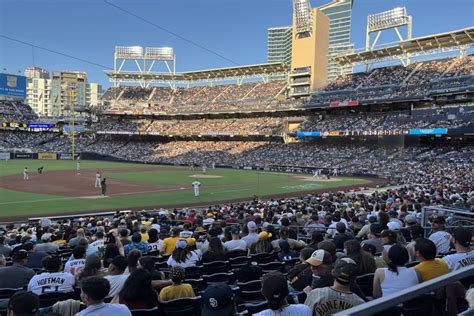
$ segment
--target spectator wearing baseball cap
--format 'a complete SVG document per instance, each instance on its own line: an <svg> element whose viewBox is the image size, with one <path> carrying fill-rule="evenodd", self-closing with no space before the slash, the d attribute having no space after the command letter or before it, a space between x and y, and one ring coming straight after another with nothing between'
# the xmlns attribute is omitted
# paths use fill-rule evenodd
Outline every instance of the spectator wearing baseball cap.
<svg viewBox="0 0 474 316"><path fill-rule="evenodd" d="M123 256L117 255L119 256L114 257L111 262L108 268L108 275L104 277L109 281L110 285L110 294L106 297L112 297L118 294L122 289L125 282L129 275L124 273L127 268L128 264L127 258Z"/></svg>
<svg viewBox="0 0 474 316"><path fill-rule="evenodd" d="M364 303L364 300L357 295L351 292L350 284L354 283L357 273L357 266L352 259L345 258L337 261L331 273L334 279L332 286L329 286L312 290L308 295L304 304L311 308L313 315L328 315L342 311Z"/></svg>
<svg viewBox="0 0 474 316"><path fill-rule="evenodd" d="M469 228L461 227L457 227L453 232L451 239L452 248L456 248L456 253L449 255L443 257L443 259L448 265L450 271L455 271L462 268L467 266L474 265L474 250L471 250L470 246L472 239L472 232Z"/></svg>
<svg viewBox="0 0 474 316"><path fill-rule="evenodd" d="M16 315L27 316L32 316L37 315L40 307L39 297L35 294L27 291L22 290L17 292L9 299L8 304L8 311L7 315L16 316Z"/></svg>
<svg viewBox="0 0 474 316"><path fill-rule="evenodd" d="M42 268L42 259L48 255L46 252L42 251L36 251L35 246L35 244L31 242L27 242L23 245L23 249L27 251L28 253L28 259L26 265L28 267L33 269L34 268L38 269Z"/></svg>
<svg viewBox="0 0 474 316"><path fill-rule="evenodd" d="M285 277L280 272L272 272L264 275L262 282L262 293L267 301L269 308L261 312L254 314L256 316L290 315L311 316L312 312L310 308L303 304L295 304L289 305L287 301L287 296L289 292L287 281Z"/></svg>
<svg viewBox="0 0 474 316"><path fill-rule="evenodd" d="M0 269L0 288L13 288L13 289L25 287L29 282L29 280L36 274L33 270L25 266L27 262L28 252L22 249L15 252L13 256L13 265L11 266L4 267Z"/></svg>
<svg viewBox="0 0 474 316"><path fill-rule="evenodd" d="M430 219L431 221L431 228L433 232L428 238L435 243L438 255L441 254L447 254L450 250L450 240L451 236L445 229L445 225L446 221L444 215L440 214L433 214Z"/></svg>
<svg viewBox="0 0 474 316"><path fill-rule="evenodd" d="M273 246L272 246L270 238L272 237L272 234L266 231L263 231L258 234L258 239L257 243L254 243L250 248L250 252L251 254L264 253L269 253L273 251Z"/></svg>
<svg viewBox="0 0 474 316"><path fill-rule="evenodd" d="M376 249L376 253L382 253L383 249L383 244L381 239L381 235L382 229L381 225L377 223L374 223L370 225L369 229L368 240L364 240L361 244L362 244L362 246L367 243L370 244L374 245Z"/></svg>
<svg viewBox="0 0 474 316"><path fill-rule="evenodd" d="M160 293L159 297L161 301L167 301L176 299L181 298L192 297L196 296L191 285L187 283L182 283L184 279L185 275L185 271L183 267L179 266L170 266L169 277L172 281L172 285L167 286L162 289Z"/></svg>
<svg viewBox="0 0 474 316"><path fill-rule="evenodd" d="M130 310L124 304L112 304L104 303L104 300L110 292L110 285L107 279L93 276L83 279L81 285L81 299L88 307L75 315L76 316L105 316L109 315L120 316L131 316Z"/></svg>
<svg viewBox="0 0 474 316"><path fill-rule="evenodd" d="M203 295L203 305L201 313L202 316L230 316L235 315L235 297L233 292L231 288L227 284L223 283L216 283L207 287Z"/></svg>
<svg viewBox="0 0 474 316"><path fill-rule="evenodd" d="M313 274L312 288L322 287L327 286L328 283L331 284L332 280L330 273L332 268L332 255L326 250L319 249L315 251L311 254L311 256L305 261L311 266L311 270Z"/></svg>
<svg viewBox="0 0 474 316"><path fill-rule="evenodd" d="M167 261L168 266L180 266L184 268L196 266L196 265L199 260L199 258L195 251L194 253L188 249L188 244L186 240L178 240L176 243L175 248L173 252Z"/></svg>
<svg viewBox="0 0 474 316"><path fill-rule="evenodd" d="M250 248L253 244L257 243L259 239L259 235L257 233L257 226L255 222L254 221L250 221L247 223L247 227L249 232L245 237L241 238L247 243L247 247Z"/></svg>
<svg viewBox="0 0 474 316"><path fill-rule="evenodd" d="M225 242L224 245L225 249L229 252L237 250L242 250L246 251L248 248L247 244L244 240L240 239L240 227L237 225L233 225L230 229L231 237L232 235L232 240Z"/></svg>
<svg viewBox="0 0 474 316"><path fill-rule="evenodd" d="M176 244L177 241L182 239L183 238L179 237L180 229L175 227L171 231L171 236L167 238L164 239L162 244L162 248L160 252L161 254L165 254L170 255L174 251Z"/></svg>
<svg viewBox="0 0 474 316"><path fill-rule="evenodd" d="M58 249L59 251L59 245L51 241L52 239L52 234L49 233L45 233L41 236L41 240L43 243L37 245L36 247L36 251L42 251L50 253L55 253Z"/></svg>

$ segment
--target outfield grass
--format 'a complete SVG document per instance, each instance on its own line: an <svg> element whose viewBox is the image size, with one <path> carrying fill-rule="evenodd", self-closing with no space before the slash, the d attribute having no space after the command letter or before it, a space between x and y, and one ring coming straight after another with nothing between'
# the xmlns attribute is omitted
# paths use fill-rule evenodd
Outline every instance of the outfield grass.
<svg viewBox="0 0 474 316"><path fill-rule="evenodd" d="M200 170L191 171L186 168L159 167L160 171L146 172L143 168L157 168L156 165L133 164L97 161L81 161L81 169L134 168L141 168L135 172L104 173L105 177L124 181L157 185L179 185L186 189L174 191L115 196L109 198L89 199L22 192L9 190L2 187L0 178L0 218L24 216L35 216L48 214L69 213L110 209L123 209L135 207L155 207L167 205L186 204L190 206L218 201L249 198L255 194L259 196L285 194L293 195L297 192L346 186L355 186L369 183L366 179L350 178L343 178L337 182L310 182L294 178L292 174L263 172L248 170L222 169L208 169L207 175L221 176L218 178L200 178L201 185L201 196L196 198L193 194L191 189L192 175L200 175ZM7 162L0 162L0 177L14 174L21 174L26 165L31 171L43 165L46 172L53 170L75 170L75 162L66 161L12 160Z"/></svg>

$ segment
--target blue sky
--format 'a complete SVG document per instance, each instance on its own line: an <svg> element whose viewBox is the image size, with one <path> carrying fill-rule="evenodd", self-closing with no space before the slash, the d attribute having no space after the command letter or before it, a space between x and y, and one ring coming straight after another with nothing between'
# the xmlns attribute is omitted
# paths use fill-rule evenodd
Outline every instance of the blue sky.
<svg viewBox="0 0 474 316"><path fill-rule="evenodd" d="M108 5L101 0L0 0L0 34L75 56L109 67L113 67L113 53L115 45L165 46L174 47L177 58L177 71L181 71L233 66L229 62L149 25ZM266 62L266 28L291 24L292 10L292 0L108 0L111 2L214 51L242 65ZM405 5L409 14L413 16L413 35L418 36L458 29L474 25L474 1L467 0L354 0L352 20L352 40L357 48L363 47L365 42L366 15ZM10 74L34 65L49 70L79 70L89 72L89 81L102 83L105 87L110 85L102 67L95 66L18 43L0 37L0 71L5 67ZM395 40L394 32L381 37L381 41L390 42ZM312 6L320 6L328 1L312 0Z"/></svg>

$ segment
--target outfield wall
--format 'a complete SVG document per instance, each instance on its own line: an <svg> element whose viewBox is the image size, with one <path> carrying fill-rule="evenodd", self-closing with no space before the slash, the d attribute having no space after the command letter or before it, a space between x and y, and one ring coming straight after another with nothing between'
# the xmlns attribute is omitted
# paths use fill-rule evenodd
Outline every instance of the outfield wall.
<svg viewBox="0 0 474 316"><path fill-rule="evenodd" d="M22 159L45 160L72 160L72 154L68 153L43 152L30 153L18 152L0 152L0 160ZM75 160L79 158L80 154L78 153L74 155Z"/></svg>

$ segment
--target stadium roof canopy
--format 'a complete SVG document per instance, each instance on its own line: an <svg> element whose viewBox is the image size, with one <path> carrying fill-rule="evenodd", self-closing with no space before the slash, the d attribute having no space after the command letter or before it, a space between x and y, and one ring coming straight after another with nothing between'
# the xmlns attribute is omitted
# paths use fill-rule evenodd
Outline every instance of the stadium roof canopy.
<svg viewBox="0 0 474 316"><path fill-rule="evenodd" d="M141 81L163 83L175 82L180 83L227 80L237 79L254 78L260 76L268 76L285 73L289 71L289 67L282 63L265 63L267 64L262 64L242 66L203 70L175 73L162 73L152 72L148 73L138 72L124 72L104 71L111 80L117 80L121 82L134 82Z"/></svg>
<svg viewBox="0 0 474 316"><path fill-rule="evenodd" d="M464 29L409 39L395 44L390 44L384 47L380 47L369 51L364 50L348 54L336 56L334 60L341 65L353 64L355 63L373 60L381 60L389 58L394 58L409 54L412 56L422 52L427 52L435 50L442 50L462 46L469 46L474 44L474 27L464 28Z"/></svg>

